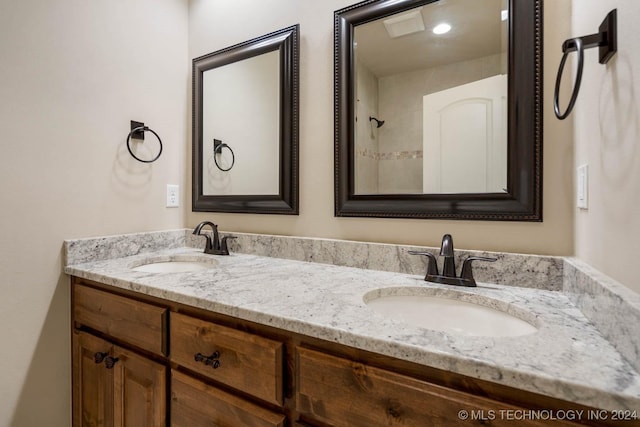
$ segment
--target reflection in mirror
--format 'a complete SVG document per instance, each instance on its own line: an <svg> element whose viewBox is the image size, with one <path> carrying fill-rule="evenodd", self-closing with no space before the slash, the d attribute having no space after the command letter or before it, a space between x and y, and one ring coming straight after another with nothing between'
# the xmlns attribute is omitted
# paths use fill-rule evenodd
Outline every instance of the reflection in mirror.
<svg viewBox="0 0 640 427"><path fill-rule="evenodd" d="M354 26L354 46L356 115L355 132L355 194L434 193L490 193L507 191L507 85L508 7L505 0L448 0L435 2L390 16ZM375 116L385 120L383 125L371 119Z"/></svg>
<svg viewBox="0 0 640 427"><path fill-rule="evenodd" d="M223 195L278 194L279 182L279 117L280 113L279 100L279 51L274 51L208 70L203 73L203 148L202 158L206 160L206 174L203 174L203 195ZM223 148L214 153L215 140L228 144L229 149Z"/></svg>
<svg viewBox="0 0 640 427"><path fill-rule="evenodd" d="M541 164L542 32L541 0L367 0L335 12L335 39L336 215L393 217L541 221Z"/></svg>
<svg viewBox="0 0 640 427"><path fill-rule="evenodd" d="M294 26L194 59L193 65L193 211L298 214L298 26Z"/></svg>

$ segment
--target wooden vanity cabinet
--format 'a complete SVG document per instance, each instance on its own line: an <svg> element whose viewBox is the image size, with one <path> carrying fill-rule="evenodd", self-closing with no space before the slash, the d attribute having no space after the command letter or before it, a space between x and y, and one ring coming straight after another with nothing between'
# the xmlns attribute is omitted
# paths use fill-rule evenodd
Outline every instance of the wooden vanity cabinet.
<svg viewBox="0 0 640 427"><path fill-rule="evenodd" d="M607 426L638 425L635 421L628 423L599 422L586 420L575 422L556 420L546 421L502 419L498 411L593 409L477 379L230 317L74 277L72 281L73 343L73 426L174 427L388 427L511 426L533 427ZM107 356L117 359L109 369L106 364ZM96 354L105 357L97 363ZM458 415L464 410L468 418Z"/></svg>
<svg viewBox="0 0 640 427"><path fill-rule="evenodd" d="M72 333L73 361L73 426L123 427L127 426L166 427L167 411L166 399L167 385L167 367L124 346L128 346L160 356L166 353L166 337L167 309L82 285L74 285L72 298L74 329ZM115 345L115 340L123 345Z"/></svg>
<svg viewBox="0 0 640 427"><path fill-rule="evenodd" d="M104 340L84 332L75 332L72 340L74 359L73 426L139 426L160 427L166 425L166 370L164 366Z"/></svg>
<svg viewBox="0 0 640 427"><path fill-rule="evenodd" d="M113 290L99 283L72 278L73 422L74 427L211 427L286 427L286 416L281 409L283 405L283 343L178 312L181 308L166 301L144 297L138 298L136 294Z"/></svg>

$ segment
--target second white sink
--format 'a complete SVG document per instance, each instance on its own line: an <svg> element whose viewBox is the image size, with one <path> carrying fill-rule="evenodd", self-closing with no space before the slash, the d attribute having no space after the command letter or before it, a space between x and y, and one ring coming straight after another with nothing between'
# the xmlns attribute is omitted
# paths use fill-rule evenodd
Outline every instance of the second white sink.
<svg viewBox="0 0 640 427"><path fill-rule="evenodd" d="M451 291L448 296L424 295L425 289L417 288L413 293L410 289L404 291L405 295L379 295L380 289L364 296L364 300L368 307L389 318L397 320L428 329L440 331L455 335L495 337L509 337L525 335L536 332L537 328L530 323L512 315L486 305L473 303L451 298L456 296L456 291ZM498 302L482 297L478 297L480 302Z"/></svg>

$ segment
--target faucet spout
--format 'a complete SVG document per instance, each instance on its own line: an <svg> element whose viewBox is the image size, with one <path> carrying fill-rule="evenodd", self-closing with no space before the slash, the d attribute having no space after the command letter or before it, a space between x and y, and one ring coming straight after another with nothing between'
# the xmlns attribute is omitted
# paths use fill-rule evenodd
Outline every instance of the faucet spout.
<svg viewBox="0 0 640 427"><path fill-rule="evenodd" d="M440 256L444 257L443 270L441 275L439 274L435 256L432 252L409 251L408 253L414 255L423 255L428 257L427 273L424 280L437 283L460 286L473 287L477 286L476 282L473 276L471 261L482 261L493 262L497 260L496 258L483 257L477 256L470 256L464 261L460 278L456 276L455 256L452 236L446 233L443 237L440 252Z"/></svg>
<svg viewBox="0 0 640 427"><path fill-rule="evenodd" d="M232 236L227 236L222 239L222 242L220 239L217 225L209 221L203 221L195 228L192 234L202 236L206 238L206 243L204 251L206 254L219 255L229 255L229 252L227 244L227 239L236 239ZM211 226L213 234L211 238L208 234L203 234L202 229L206 226Z"/></svg>
<svg viewBox="0 0 640 427"><path fill-rule="evenodd" d="M218 235L217 225L209 221L203 221L195 228L192 234L204 236L206 239L205 253L209 253L212 251L219 251L220 247L219 234ZM205 234L202 234L202 229L206 226L210 226L213 232L212 238Z"/></svg>
<svg viewBox="0 0 640 427"><path fill-rule="evenodd" d="M440 256L444 257L443 270L442 275L446 277L456 277L456 270L454 254L453 240L451 234L445 234L443 237L440 252Z"/></svg>

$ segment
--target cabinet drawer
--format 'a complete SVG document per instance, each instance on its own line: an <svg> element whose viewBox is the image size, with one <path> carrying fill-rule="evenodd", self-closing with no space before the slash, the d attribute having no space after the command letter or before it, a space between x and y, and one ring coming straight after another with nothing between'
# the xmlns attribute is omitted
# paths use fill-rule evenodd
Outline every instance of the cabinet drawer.
<svg viewBox="0 0 640 427"><path fill-rule="evenodd" d="M74 318L76 322L89 327L146 350L159 354L166 354L166 326L167 310L165 309L81 285L74 285Z"/></svg>
<svg viewBox="0 0 640 427"><path fill-rule="evenodd" d="M283 397L283 347L282 343L192 317L172 312L170 321L171 343L170 356L172 361L226 385L247 393L271 403L281 405ZM196 361L196 355L200 354L202 359L213 355L217 353L216 357L211 358L208 365L205 360ZM211 363L215 359L218 363Z"/></svg>
<svg viewBox="0 0 640 427"><path fill-rule="evenodd" d="M500 410L515 410L520 409L500 402L449 389L409 377L303 348L297 348L298 366L297 391L296 397L298 411L308 417L336 427L367 427L380 425L425 426L438 427L482 425L513 427L513 420L500 419ZM555 421L550 425L532 421L517 421L518 426L573 426L574 424ZM470 416L464 420L459 417L461 410Z"/></svg>
<svg viewBox="0 0 640 427"><path fill-rule="evenodd" d="M208 427L212 426L227 427L284 427L285 416L273 412L224 392L178 372L172 370L171 395L171 427Z"/></svg>

